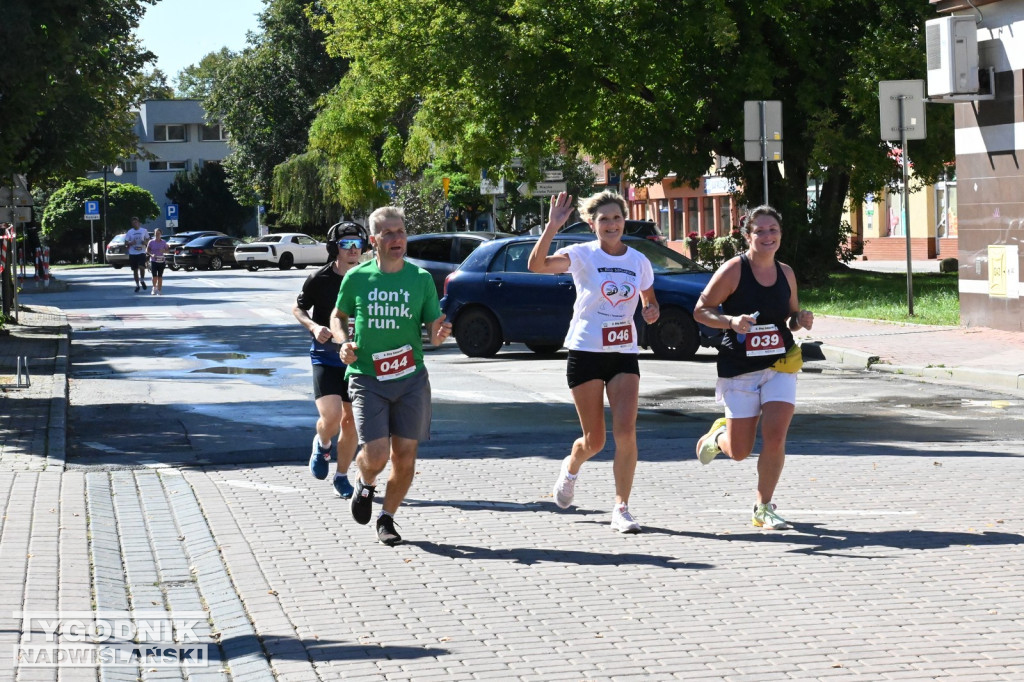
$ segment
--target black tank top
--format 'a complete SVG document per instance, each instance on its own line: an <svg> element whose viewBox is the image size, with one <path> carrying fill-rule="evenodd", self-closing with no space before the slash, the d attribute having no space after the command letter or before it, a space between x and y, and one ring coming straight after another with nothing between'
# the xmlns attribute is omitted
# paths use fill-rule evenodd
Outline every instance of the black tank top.
<svg viewBox="0 0 1024 682"><path fill-rule="evenodd" d="M756 279L746 254L742 254L740 280L736 290L721 304L724 314L735 316L759 312L756 325L774 324L781 332L787 350L795 343L788 326L788 319L791 313L789 306L791 289L781 265L776 261L776 282L770 286L763 286ZM744 344L737 341L735 331L728 329L720 344L717 366L719 377L728 378L770 367L781 355L747 357Z"/></svg>

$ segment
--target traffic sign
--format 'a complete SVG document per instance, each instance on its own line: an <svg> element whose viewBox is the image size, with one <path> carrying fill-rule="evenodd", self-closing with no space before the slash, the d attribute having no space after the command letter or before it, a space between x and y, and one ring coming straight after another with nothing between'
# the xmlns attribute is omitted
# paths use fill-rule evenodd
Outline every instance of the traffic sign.
<svg viewBox="0 0 1024 682"><path fill-rule="evenodd" d="M91 221L100 219L99 200L90 200L85 202L85 219Z"/></svg>
<svg viewBox="0 0 1024 682"><path fill-rule="evenodd" d="M178 204L167 204L165 207L165 226L169 228L174 227L178 227L179 223L179 219Z"/></svg>
<svg viewBox="0 0 1024 682"><path fill-rule="evenodd" d="M567 182L539 182L531 189L528 183L525 182L518 186L518 191L522 194L528 196L552 196L567 191Z"/></svg>
<svg viewBox="0 0 1024 682"><path fill-rule="evenodd" d="M543 173L545 181L554 182L562 181L564 178L563 171L559 170L544 170Z"/></svg>

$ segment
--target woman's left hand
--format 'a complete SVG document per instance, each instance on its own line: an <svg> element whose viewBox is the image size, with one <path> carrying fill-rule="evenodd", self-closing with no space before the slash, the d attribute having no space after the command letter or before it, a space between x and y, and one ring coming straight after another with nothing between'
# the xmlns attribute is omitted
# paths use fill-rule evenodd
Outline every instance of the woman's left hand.
<svg viewBox="0 0 1024 682"><path fill-rule="evenodd" d="M798 323L798 329L801 328L808 330L812 329L814 318L813 312L806 310L800 310L796 315L796 319Z"/></svg>
<svg viewBox="0 0 1024 682"><path fill-rule="evenodd" d="M642 307L642 316L645 322L649 324L655 323L660 318L660 309L657 302L649 304Z"/></svg>

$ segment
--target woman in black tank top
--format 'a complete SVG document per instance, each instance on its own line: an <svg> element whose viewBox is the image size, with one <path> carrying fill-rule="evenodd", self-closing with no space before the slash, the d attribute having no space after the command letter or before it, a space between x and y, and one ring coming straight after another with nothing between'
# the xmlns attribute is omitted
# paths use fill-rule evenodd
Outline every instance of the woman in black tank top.
<svg viewBox="0 0 1024 682"><path fill-rule="evenodd" d="M719 352L716 401L726 407L726 416L715 421L709 431L697 442L697 456L703 464L710 463L720 451L738 462L750 456L761 423L762 450L759 456L757 497L752 521L755 526L771 529L783 529L792 527L776 511L771 501L784 465L787 432L794 413L796 375L776 370L777 364L794 346L793 331L812 328L814 314L799 307L795 275L790 267L774 260L782 238L781 216L773 207L761 206L749 212L744 230L750 247L746 252L722 265L716 272L702 294L694 312L694 319L709 327L726 330Z"/></svg>

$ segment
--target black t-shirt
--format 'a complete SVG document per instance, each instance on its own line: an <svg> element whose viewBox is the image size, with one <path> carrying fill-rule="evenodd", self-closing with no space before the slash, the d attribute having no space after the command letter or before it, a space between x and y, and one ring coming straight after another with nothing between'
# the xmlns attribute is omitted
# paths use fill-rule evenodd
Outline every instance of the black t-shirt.
<svg viewBox="0 0 1024 682"><path fill-rule="evenodd" d="M770 286L762 286L755 277L745 253L741 257L741 274L738 288L721 304L724 314L735 316L759 312L756 325L774 324L779 328L786 350L795 343L788 325L791 289L781 265L776 262L776 282ZM743 343L737 341L736 332L729 328L721 340L717 362L718 376L726 378L765 369L781 358L783 354L748 357Z"/></svg>
<svg viewBox="0 0 1024 682"><path fill-rule="evenodd" d="M343 277L334 271L332 261L309 275L305 281L296 301L298 307L308 312L312 309L310 316L317 324L329 327L331 314L336 304L338 293Z"/></svg>

